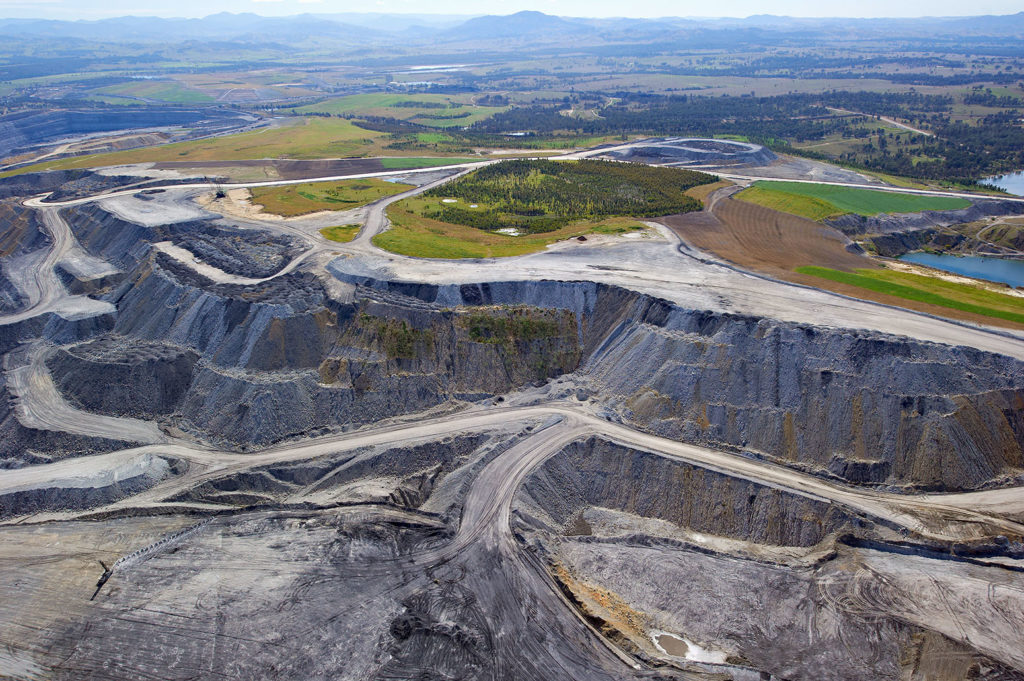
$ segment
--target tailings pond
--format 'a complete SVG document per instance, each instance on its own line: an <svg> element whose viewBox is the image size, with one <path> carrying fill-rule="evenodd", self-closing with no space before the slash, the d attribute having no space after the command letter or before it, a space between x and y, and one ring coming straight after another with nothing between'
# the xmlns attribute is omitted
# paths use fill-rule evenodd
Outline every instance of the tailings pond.
<svg viewBox="0 0 1024 681"><path fill-rule="evenodd" d="M989 281L1005 283L1015 287L1024 286L1024 261L982 256L962 256L916 252L903 255L900 260Z"/></svg>

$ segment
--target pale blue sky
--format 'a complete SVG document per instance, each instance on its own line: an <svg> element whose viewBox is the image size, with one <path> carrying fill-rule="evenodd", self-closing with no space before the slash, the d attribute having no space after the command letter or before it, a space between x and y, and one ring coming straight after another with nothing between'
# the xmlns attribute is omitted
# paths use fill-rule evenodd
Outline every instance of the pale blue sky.
<svg viewBox="0 0 1024 681"><path fill-rule="evenodd" d="M169 3L150 3L143 0L0 0L0 18L33 17L59 19L93 19L124 15L178 17L198 17L221 11L250 12L268 16L305 13L366 12L440 14L505 14L527 9L565 16L607 17L612 16L648 17L671 16L709 17L714 16L743 17L755 14L769 14L808 17L836 16L877 17L951 16L989 14L1011 14L1021 10L1021 0L979 0L967 4L959 0L861 0L857 3L814 0L735 0L729 3L710 3L691 0L634 0L628 4L618 0L477 0L469 4L463 0L366 0L357 2L352 0L179 0Z"/></svg>

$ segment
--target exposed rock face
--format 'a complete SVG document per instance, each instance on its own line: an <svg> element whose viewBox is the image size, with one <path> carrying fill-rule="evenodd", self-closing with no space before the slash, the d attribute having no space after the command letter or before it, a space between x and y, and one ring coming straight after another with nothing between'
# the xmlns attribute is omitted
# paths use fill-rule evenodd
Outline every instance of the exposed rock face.
<svg viewBox="0 0 1024 681"><path fill-rule="evenodd" d="M972 489L1002 476L1019 475L1024 467L1024 372L1018 361L965 348L955 348L866 333L811 328L765 320L672 310L662 324L645 322L642 315L624 321L597 351L590 355L582 371L628 419L664 436L746 451L815 472L827 471L852 482L915 486L928 489Z"/></svg>
<svg viewBox="0 0 1024 681"><path fill-rule="evenodd" d="M144 259L152 243L170 241L192 253L201 260L230 274L251 277L267 277L276 273L302 250L302 243L298 238L250 229L234 229L216 225L208 220L196 220L152 227L129 222L94 205L87 205L66 210L66 218L79 242L92 254L128 270Z"/></svg>
<svg viewBox="0 0 1024 681"><path fill-rule="evenodd" d="M932 229L923 229L883 234L866 238L878 255L885 257L898 257L912 251L921 250L933 250L968 254L1013 255L1024 247L1024 233L1018 234L1014 237L1006 239L1003 244L992 243L963 235L955 232Z"/></svg>
<svg viewBox="0 0 1024 681"><path fill-rule="evenodd" d="M73 349L50 362L57 384L73 402L106 412L104 398L92 394L115 375L126 381L124 390L176 386L165 403L139 402L155 413L180 412L181 426L219 442L258 446L321 427L363 423L427 408L452 399L482 399L574 370L581 360L577 317L569 310L494 306L466 311L424 304L419 300L367 290L350 304L329 300L320 282L309 274L289 274L255 287L213 286L161 254L139 266L107 297L119 307L114 331L122 343L136 339L175 346L181 354L175 363L125 363L120 358L95 353L93 345ZM178 393L191 366L196 366L184 394Z"/></svg>
<svg viewBox="0 0 1024 681"><path fill-rule="evenodd" d="M865 216L849 214L826 220L825 223L838 229L849 236L868 234L887 234L915 230L932 229L975 221L988 216L1015 215L1024 214L1024 203L1012 201L995 200L977 200L968 208L946 211L925 211L918 213L896 214L882 214L874 216Z"/></svg>
<svg viewBox="0 0 1024 681"><path fill-rule="evenodd" d="M124 273L119 271L99 276L88 276L78 272L73 272L63 263L58 263L54 270L68 292L73 295L85 295L96 296L107 292L124 278Z"/></svg>
<svg viewBox="0 0 1024 681"><path fill-rule="evenodd" d="M295 272L255 286L214 285L163 254L147 253L147 228L127 223L110 230L111 215L95 209L76 218L79 239L98 254L112 258L130 251L141 261L106 298L117 306L116 336L171 345L188 360L169 374L166 364L138 365L126 384L174 387L167 401L143 406L173 419L181 428L224 445L258 446L322 428L361 423L428 408L450 400L480 400L569 372L626 421L667 437L740 451L849 482L926 489L966 490L1002 482L1024 473L1024 366L1010 358L871 333L828 329L678 308L667 302L614 287L582 282L505 282L441 286L382 282L349 276L342 279L353 286L350 300L334 300L315 276ZM81 375L82 363L54 363L57 383L75 403L105 410L113 406L74 389L82 375L106 376L106 358Z"/></svg>
<svg viewBox="0 0 1024 681"><path fill-rule="evenodd" d="M49 200L56 201L81 198L107 190L130 186L140 190L153 185L181 184L195 181L187 178L177 179L145 180L136 175L104 175L88 170L57 170L22 174L0 179L0 200L15 197L25 198L35 195L50 193Z"/></svg>
<svg viewBox="0 0 1024 681"><path fill-rule="evenodd" d="M9 313L14 312L20 309L24 306L26 299L14 285L3 271L0 268L0 313Z"/></svg>
<svg viewBox="0 0 1024 681"><path fill-rule="evenodd" d="M665 520L689 530L764 544L810 546L852 522L848 515L836 507L655 455L596 439L572 444L533 473L520 491L559 529L566 527L580 513L588 507L610 508L647 518Z"/></svg>
<svg viewBox="0 0 1024 681"><path fill-rule="evenodd" d="M412 509L421 507L432 495L435 489L457 486L457 476L446 482L448 477L468 463L489 438L483 435L470 435L408 447L381 447L293 462L276 464L241 473L231 474L211 480L176 497L172 501L189 501L238 505L279 504L291 499L345 501L369 503L386 503ZM452 489L455 499L448 498L449 502L459 500L458 489Z"/></svg>
<svg viewBox="0 0 1024 681"><path fill-rule="evenodd" d="M20 201L8 200L0 201L0 257L7 258L25 254L49 246L50 242L50 237L43 227L39 212L21 205Z"/></svg>
<svg viewBox="0 0 1024 681"><path fill-rule="evenodd" d="M630 422L667 437L743 451L820 474L837 476L852 482L936 489L971 489L1024 473L1024 366L1016 360L960 347L951 347L866 332L828 329L678 308L667 302L613 287L589 283L513 282L451 287L396 286L408 294L453 305L515 300L528 305L572 310L580 321L583 343L582 362L577 375ZM387 283L362 281L373 286L388 287Z"/></svg>
<svg viewBox="0 0 1024 681"><path fill-rule="evenodd" d="M48 234L43 228L37 211L26 208L16 201L0 201L0 260L0 312L9 313L21 309L26 302L25 297L11 279L10 273L34 268L43 255L42 250L50 245L51 240Z"/></svg>

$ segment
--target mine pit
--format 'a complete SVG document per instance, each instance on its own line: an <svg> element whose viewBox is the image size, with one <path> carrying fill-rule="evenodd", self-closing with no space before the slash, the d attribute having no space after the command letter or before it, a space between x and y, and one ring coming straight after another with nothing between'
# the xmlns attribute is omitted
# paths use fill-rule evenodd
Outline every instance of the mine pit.
<svg viewBox="0 0 1024 681"><path fill-rule="evenodd" d="M593 681L660 678L741 679L1008 681L1022 675L1024 505L1016 489L1024 478L1024 353L1019 338L828 296L702 261L661 228L661 238L604 239L515 258L463 261L400 257L375 249L371 238L326 246L309 224L238 221L197 207L195 190L167 190L55 207L7 206L0 322L0 526L0 675L58 669L55 678L137 678L193 660L183 674L309 679L483 678L540 681L556 676ZM768 160L756 145L675 139L635 147L661 164L735 155L735 163ZM39 267L65 250L87 263L27 292ZM113 184L85 173L68 177L58 201ZM935 660L952 660L961 675L934 676ZM116 566L96 593L101 567Z"/></svg>

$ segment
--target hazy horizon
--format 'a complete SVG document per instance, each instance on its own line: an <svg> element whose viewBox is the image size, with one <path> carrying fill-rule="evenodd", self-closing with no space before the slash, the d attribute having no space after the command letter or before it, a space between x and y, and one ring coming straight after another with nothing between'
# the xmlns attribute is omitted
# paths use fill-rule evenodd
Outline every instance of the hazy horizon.
<svg viewBox="0 0 1024 681"><path fill-rule="evenodd" d="M608 0L551 0L541 3L508 3L489 0L473 4L477 12L465 13L465 4L451 0L440 0L432 4L429 11L423 11L421 4L403 0L377 0L370 6L353 7L350 3L333 0L224 0L214 3L185 0L167 8L139 7L136 0L112 0L102 3L73 0L0 0L0 19L100 20L127 16L189 19L206 17L224 12L257 14L266 17L280 17L304 14L387 14L469 18L488 14L506 15L525 10L539 11L556 16L586 18L688 18L700 20L746 18L759 15L814 19L850 18L859 19L962 17L985 15L1010 15L1022 11L1017 0L988 0L970 5L944 0L931 1L915 0L897 4L880 0L869 0L859 4L856 13L851 13L849 4L835 2L821 3L804 0L781 0L769 6L755 0L740 0L730 5L731 11L712 15L699 14L700 7L689 3L682 5L661 0L648 0L633 4L634 11L628 14L621 12L622 5Z"/></svg>

